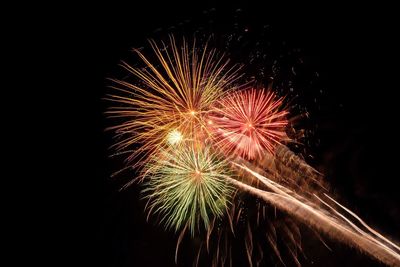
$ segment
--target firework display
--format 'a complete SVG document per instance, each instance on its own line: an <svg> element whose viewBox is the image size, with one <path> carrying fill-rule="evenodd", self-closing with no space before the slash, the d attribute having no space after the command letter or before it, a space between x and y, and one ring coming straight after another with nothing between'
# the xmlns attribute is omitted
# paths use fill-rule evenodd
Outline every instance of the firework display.
<svg viewBox="0 0 400 267"><path fill-rule="evenodd" d="M235 235L235 226L240 220L245 221L244 240L249 265L262 260L263 248L256 240L265 239L279 260L283 263L277 244L277 229L283 229L281 236L287 239L287 245L297 265L297 251L301 251L300 232L297 224L303 222L315 230L358 249L386 264L400 267L400 247L371 228L356 215L329 196L329 187L321 174L288 148L287 144L291 142L287 132L290 116L285 98L280 96L271 88L252 86L241 80L242 74L239 66L231 64L228 58L205 45L198 46L195 42L177 42L172 35L167 43L150 41L154 54L146 55L141 51L135 50L144 65L135 67L123 62L122 67L136 79L134 83L123 80L113 79L113 93L108 96L111 106L107 113L109 117L116 118L117 123L110 128L116 135L115 147L118 152L127 154L127 165L138 170L148 216L156 220L167 229L179 232L178 247L186 231L193 237L201 239L198 255L205 252L213 258L212 265L222 265L231 260L230 238ZM268 215L268 209L281 210L289 218L278 222ZM256 197L255 212L243 218L244 206L253 204L248 195ZM259 225L263 230L262 238L254 233ZM216 243L212 244L212 236L216 236ZM254 252L256 245L258 249L258 257Z"/></svg>

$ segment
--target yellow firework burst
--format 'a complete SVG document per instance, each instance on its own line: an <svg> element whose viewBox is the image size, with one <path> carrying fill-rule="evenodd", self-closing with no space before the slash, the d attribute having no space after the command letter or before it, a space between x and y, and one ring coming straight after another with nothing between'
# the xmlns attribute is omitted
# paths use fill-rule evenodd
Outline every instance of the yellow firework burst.
<svg viewBox="0 0 400 267"><path fill-rule="evenodd" d="M150 44L155 55L155 62L151 62L142 52L135 50L145 66L141 68L132 67L126 63L122 63L123 67L137 79L137 83L133 84L123 80L113 80L115 92L107 98L116 104L107 112L110 117L122 118L123 122L110 128L116 131L118 140L114 146L120 151L132 151L127 160L135 159L135 166L139 166L157 153L160 149L173 144L177 144L183 140L199 140L204 131L203 117L211 105L227 91L235 88L234 82L239 78L238 71L241 67L234 65L230 65L229 60L223 55L218 55L215 50L209 49L205 46L198 48L195 43L189 45L185 40L178 46L176 40L171 36L168 44L164 43L158 44L150 39Z"/></svg>

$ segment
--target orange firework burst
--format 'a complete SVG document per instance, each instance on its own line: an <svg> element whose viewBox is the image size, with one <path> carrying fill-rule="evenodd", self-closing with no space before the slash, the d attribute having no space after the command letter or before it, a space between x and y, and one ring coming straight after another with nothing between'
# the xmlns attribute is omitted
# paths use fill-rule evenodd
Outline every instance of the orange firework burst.
<svg viewBox="0 0 400 267"><path fill-rule="evenodd" d="M283 98L279 98L271 91L250 89L230 94L220 100L208 117L208 127L213 134L214 139L221 150L229 155L234 154L249 159L254 159L261 155L264 150L273 153L275 146L287 137L285 130L288 122L286 118L288 111L282 109Z"/></svg>
<svg viewBox="0 0 400 267"><path fill-rule="evenodd" d="M240 77L237 73L239 67L235 65L229 67L229 60L222 55L218 55L215 50L208 49L206 45L200 48L196 47L195 42L190 46L184 40L179 47L174 39L171 35L169 44L162 43L159 45L150 39L150 43L156 58L155 62L147 58L140 51L134 50L145 64L145 68L136 68L122 62L122 66L137 79L137 85L121 80L113 80L117 93L110 95L108 99L117 104L106 113L112 117L122 118L123 122L110 128L116 131L119 140L115 145L119 151L127 151L131 153L127 161L137 160L135 166L139 166L153 156L162 148L177 146L183 141L199 139L198 135L205 129L203 121L204 113L209 109L211 105L227 91L234 88L233 83Z"/></svg>

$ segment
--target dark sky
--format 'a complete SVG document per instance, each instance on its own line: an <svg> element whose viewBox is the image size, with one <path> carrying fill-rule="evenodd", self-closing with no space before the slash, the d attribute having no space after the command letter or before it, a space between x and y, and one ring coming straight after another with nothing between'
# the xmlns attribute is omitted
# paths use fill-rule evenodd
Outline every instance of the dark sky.
<svg viewBox="0 0 400 267"><path fill-rule="evenodd" d="M342 197L342 201L382 232L400 240L400 212L397 182L398 178L398 102L397 95L399 74L398 28L390 8L370 6L287 6L218 4L210 5L198 2L183 5L173 4L140 3L141 5L119 5L96 7L60 7L51 15L52 19L64 21L58 28L63 32L55 42L52 51L55 60L63 66L60 70L60 82L69 85L59 94L52 93L48 96L62 100L60 115L66 120L61 131L63 161L57 165L69 170L57 172L60 180L70 184L72 191L62 195L61 219L66 224L53 232L57 239L67 238L65 245L58 247L55 262L71 262L72 266L173 266L175 243L175 237L150 221L146 222L137 186L122 192L116 191L123 181L108 178L122 163L108 158L111 136L103 130L109 124L103 113L107 104L101 99L107 91L107 78L121 75L122 70L118 66L119 60L133 60L130 48L144 46L148 37L157 36L173 31L187 35L189 30L207 25L211 15L217 33L231 28L238 8L242 9L240 24L256 30L258 24L271 26L271 42L286 43L283 49L300 48L300 58L305 61L303 81L297 88L309 88L306 92L296 91L303 96L302 104L309 107L314 126L306 123L302 126L312 128L313 133L309 150L313 154L315 166L324 171L335 192ZM308 259L302 259L303 266L381 266L374 261L356 251L328 240L335 251L330 252L311 237L302 241ZM318 78L312 86L309 81L313 79L308 73L318 72ZM176 29L182 21L191 25L185 30ZM182 255L181 266L188 266L189 258ZM185 247L182 251L190 251L190 247ZM317 104L312 96L317 96ZM318 92L323 89L322 97Z"/></svg>

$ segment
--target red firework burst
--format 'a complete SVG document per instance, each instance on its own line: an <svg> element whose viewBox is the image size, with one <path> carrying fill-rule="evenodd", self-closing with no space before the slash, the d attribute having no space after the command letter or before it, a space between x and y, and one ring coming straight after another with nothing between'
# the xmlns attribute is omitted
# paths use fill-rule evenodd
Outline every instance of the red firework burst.
<svg viewBox="0 0 400 267"><path fill-rule="evenodd" d="M287 137L285 130L288 122L286 118L288 112L282 108L283 98L278 98L272 91L249 89L242 91L232 93L220 100L208 117L208 125L216 143L223 152L230 155L235 154L250 160L261 156L262 152L266 150L273 154L275 146Z"/></svg>

